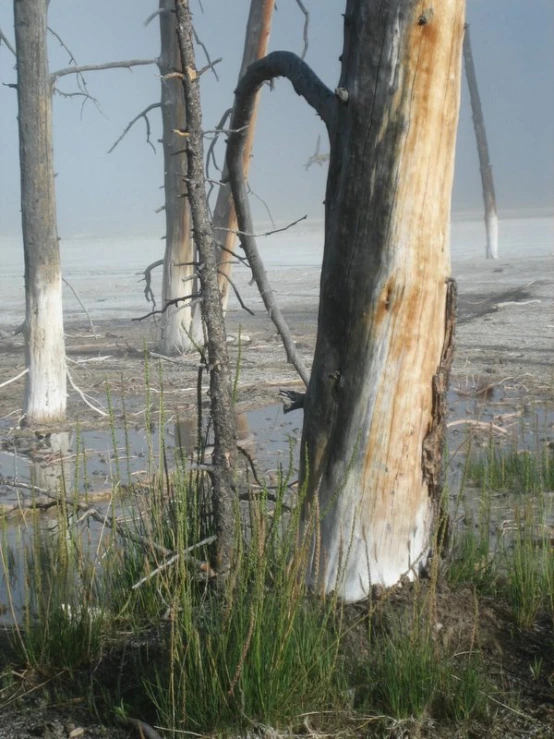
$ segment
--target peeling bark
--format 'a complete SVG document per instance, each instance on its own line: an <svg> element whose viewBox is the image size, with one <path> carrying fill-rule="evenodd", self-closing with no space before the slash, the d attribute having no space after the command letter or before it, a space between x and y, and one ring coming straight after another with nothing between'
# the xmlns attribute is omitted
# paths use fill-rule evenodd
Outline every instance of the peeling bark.
<svg viewBox="0 0 554 739"><path fill-rule="evenodd" d="M345 16L345 42L339 87L347 93L347 102L338 108L336 134L332 138L326 201L326 232L322 276L317 345L306 399L301 461L307 460L300 476L307 482L306 519L314 507L321 512L319 556L313 558L311 584L324 591L336 590L346 602L365 598L373 584L391 586L403 576L414 578L428 557L438 495L441 415L439 398L445 389L447 369L440 369L449 358L442 352L451 346L445 315L450 268L448 236L455 142L459 103L464 1L446 0L431 13L422 14L420 5L407 0L396 0L385 5L349 0Z"/></svg>
<svg viewBox="0 0 554 739"><path fill-rule="evenodd" d="M325 240L316 349L304 409L300 483L308 490L303 512L306 535L312 536L313 516L317 518L308 582L319 591L336 593L347 602L365 598L374 584L391 586L404 577L415 578L430 552L440 490L444 400L452 351L454 284L450 279L449 227L455 144L459 105L465 0L445 0L432 11L410 0L377 3L370 0L347 0L341 79L333 95L295 55L277 51L251 66L239 84L232 128L237 130L248 121L256 85L277 76L286 76L325 121L330 136L330 160L325 205ZM252 231L238 155L242 133L232 133L228 147L228 162L240 229ZM242 241L248 256L250 245L247 237Z"/></svg>
<svg viewBox="0 0 554 739"><path fill-rule="evenodd" d="M21 204L25 270L26 313L25 326L27 372L23 410L24 420L28 424L58 421L66 416L66 371L63 323L61 269L57 230L52 139L52 93L47 54L47 12L48 0L14 0L14 17L17 58L18 115L21 181Z"/></svg>
<svg viewBox="0 0 554 739"><path fill-rule="evenodd" d="M475 133L480 166L485 214L485 223L487 239L486 257L492 259L498 259L498 221L496 199L493 175L482 108L481 104L471 46L469 26L466 25L463 45L463 49L466 77L468 84Z"/></svg>

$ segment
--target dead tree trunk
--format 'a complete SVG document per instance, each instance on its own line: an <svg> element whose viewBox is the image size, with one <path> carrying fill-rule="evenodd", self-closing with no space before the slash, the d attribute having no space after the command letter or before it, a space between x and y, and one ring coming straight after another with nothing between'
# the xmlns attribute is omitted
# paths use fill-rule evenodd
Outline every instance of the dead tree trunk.
<svg viewBox="0 0 554 739"><path fill-rule="evenodd" d="M428 557L439 503L444 400L451 357L455 291L450 281L449 234L450 203L459 102L464 15L464 0L447 0L425 12L412 0L347 0L341 79L334 96L295 55L279 51L252 65L238 87L232 130L248 121L253 95L264 80L286 75L327 124L330 140L330 159L326 198L326 219L316 351L304 407L301 481L308 485L304 521L316 514L319 524L314 535L310 584L325 592L337 591L346 602L365 598L372 584L393 585L404 575L414 578ZM228 142L229 171L240 169L240 132ZM240 178L231 177L234 198L241 198Z"/></svg>
<svg viewBox="0 0 554 739"><path fill-rule="evenodd" d="M484 120L471 48L469 25L466 25L463 46L463 52L466 76L469 91L480 166L485 213L485 221L487 241L486 252L486 258L493 259L498 259L498 219L493 175L489 152Z"/></svg>
<svg viewBox="0 0 554 739"><path fill-rule="evenodd" d="M57 230L52 139L52 83L48 68L47 45L47 14L48 0L14 0L14 15L17 61L17 82L21 185L21 204L25 270L26 313L25 328L27 374L23 410L25 421L30 424L64 419L66 410L66 372L63 324L61 268Z"/></svg>
<svg viewBox="0 0 554 739"><path fill-rule="evenodd" d="M176 30L175 0L160 0L160 16L161 54L158 62L161 76L162 94L161 100L163 135L165 210L166 227L163 282L162 289L162 306L169 305L162 315L160 325L159 350L166 355L180 354L193 349L195 343L202 342L201 324L198 320L194 321L195 307L188 301L176 304L171 302L187 294L194 293L195 267L193 263L195 251L191 231L189 200L184 195L186 191L187 159L183 139L177 132L186 130L186 120L181 78L173 73L180 73L182 69Z"/></svg>
<svg viewBox="0 0 554 739"><path fill-rule="evenodd" d="M202 294L202 308L207 334L207 347L210 377L210 397L214 436L214 497L213 502L217 537L217 568L221 571L227 570L231 558L234 532L234 508L236 500L233 477L236 461L236 421L233 407L231 378L223 312L217 278L217 253L207 203L204 174L204 160L199 80L195 64L190 8L188 0L176 0L178 40L184 73L183 80L187 120L187 136L182 139L186 147L188 167L187 196L190 203L195 243L199 259L198 271Z"/></svg>
<svg viewBox="0 0 554 739"><path fill-rule="evenodd" d="M226 164L223 171L214 213L214 229L217 242L224 247L219 253L219 285L222 296L223 310L227 310L230 288L230 283L228 279L231 275L233 260L233 253L238 237L232 232L237 230L237 221L230 187L227 183L228 175ZM251 64L266 55L270 32L275 0L251 0L250 12L247 24L243 57L239 75L239 81ZM243 151L243 165L245 178L248 174L254 138L256 114L259 98L259 94L256 100Z"/></svg>

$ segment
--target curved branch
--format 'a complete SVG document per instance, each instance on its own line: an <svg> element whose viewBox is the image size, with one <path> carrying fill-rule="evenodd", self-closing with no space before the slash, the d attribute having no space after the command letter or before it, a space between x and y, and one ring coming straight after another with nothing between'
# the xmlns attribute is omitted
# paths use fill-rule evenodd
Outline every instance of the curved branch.
<svg viewBox="0 0 554 739"><path fill-rule="evenodd" d="M294 53L285 51L276 51L250 65L235 90L235 105L232 122L231 129L237 129L249 124L251 116L251 110L255 102L255 95L263 83L279 77L285 77L290 81L298 95L302 96L310 106L314 108L326 125L330 135L333 128L336 108L335 94L326 86L306 63Z"/></svg>
<svg viewBox="0 0 554 739"><path fill-rule="evenodd" d="M76 66L72 66L58 70L52 73L51 76L52 82L62 77L73 74L81 74L85 72L105 70L119 68L131 69L132 67L149 65L158 63L158 59L135 59L118 62L109 62L100 64L96 64Z"/></svg>
<svg viewBox="0 0 554 739"><path fill-rule="evenodd" d="M288 361L294 365L305 384L309 382L309 374L297 350L289 328L276 301L256 244L246 184L243 174L243 151L248 127L254 110L256 94L263 83L276 77L287 77L298 94L304 97L325 122L330 135L333 131L336 107L335 95L321 81L308 65L295 54L288 52L274 52L250 66L238 84L235 94L235 104L230 125L231 132L227 148L227 165L229 172L229 179L234 200L241 244L247 256L264 304L284 343Z"/></svg>
<svg viewBox="0 0 554 739"><path fill-rule="evenodd" d="M140 118L144 118L146 125L146 140L147 142L155 152L156 150L150 139L150 135L151 133L149 120L147 114L152 110L161 107L161 103L153 103L140 112L135 118L130 121L124 130L108 151L108 154L112 152L122 140L133 126Z"/></svg>

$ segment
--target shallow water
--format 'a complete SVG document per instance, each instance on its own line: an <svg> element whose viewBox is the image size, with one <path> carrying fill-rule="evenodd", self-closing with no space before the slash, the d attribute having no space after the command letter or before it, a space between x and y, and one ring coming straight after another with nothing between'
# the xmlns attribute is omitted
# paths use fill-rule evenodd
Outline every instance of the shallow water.
<svg viewBox="0 0 554 739"><path fill-rule="evenodd" d="M100 510L105 509L101 493L109 500L115 479L126 485L135 482L151 482L159 463L160 427L153 427L148 433L139 427L52 433L46 436L10 433L4 435L0 457L0 505L5 510L9 507L29 504L32 494L29 488L16 486L35 486L55 493L62 484L68 495L84 500L89 496ZM516 445L520 449L536 450L554 441L554 407L521 397L521 392L505 384L492 388L459 388L449 392L448 438L449 461L446 469L451 511L459 525L472 525L479 520L481 491L467 487L460 493L469 438L473 448L488 447L492 438L505 445ZM281 404L248 411L238 417L239 441L255 459L260 476L293 466L292 480L296 479L303 414L301 409L284 415ZM4 521L2 534L4 557L10 556L10 585L15 603L23 603L23 564L37 532L44 538L57 524L57 516L52 509L34 516L30 511ZM191 459L196 455L197 435L195 420L170 417L163 426L163 436L169 468L174 465L175 458L183 453ZM498 529L507 520L515 505L521 503L521 495L497 495L493 502L493 528ZM88 519L85 528L88 548L98 548L101 537L102 525ZM7 602L6 582L0 566L0 615ZM132 496L127 499L130 508L134 505ZM47 500L39 494L36 500Z"/></svg>

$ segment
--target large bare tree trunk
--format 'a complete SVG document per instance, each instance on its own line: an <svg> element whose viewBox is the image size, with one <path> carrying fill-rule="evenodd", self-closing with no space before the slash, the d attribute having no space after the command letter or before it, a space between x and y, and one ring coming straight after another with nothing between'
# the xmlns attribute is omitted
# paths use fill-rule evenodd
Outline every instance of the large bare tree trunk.
<svg viewBox="0 0 554 739"><path fill-rule="evenodd" d="M184 131L186 127L185 107L182 88L182 81L178 76L166 78L166 75L182 70L176 30L175 0L160 0L160 18L161 52L159 67L162 78L162 97L161 101L163 132L164 178L166 228L162 300L163 307L179 298L194 293L194 276L196 271L193 264L195 251L191 235L190 209L188 200L184 195L186 191L187 159L183 139L174 131ZM194 307L189 301L169 305L161 317L159 343L160 352L167 355L180 354L194 348L194 342L202 342L201 323L197 320L193 322Z"/></svg>
<svg viewBox="0 0 554 739"><path fill-rule="evenodd" d="M487 241L486 252L486 258L493 259L498 259L498 219L492 167L489 152L484 120L471 48L469 25L466 25L463 46L466 77L468 84L480 166L485 213L485 221Z"/></svg>
<svg viewBox="0 0 554 739"><path fill-rule="evenodd" d="M341 80L334 96L295 55L279 51L252 65L238 87L233 130L247 122L253 94L266 79L285 75L321 116L329 130L331 150L326 198L326 225L316 352L304 407L301 482L308 491L303 515L308 535L312 514L318 518L309 581L323 592L336 591L346 602L365 598L373 584L391 586L404 576L414 578L429 556L439 504L445 396L452 354L455 290L450 277L449 238L450 204L458 114L465 0L445 0L433 10L411 0L347 0ZM247 225L247 210L237 207L243 197L236 155L240 132L229 139L228 162L241 230Z"/></svg>
<svg viewBox="0 0 554 739"><path fill-rule="evenodd" d="M219 257L219 285L222 296L223 310L227 310L230 288L229 276L231 276L233 260L232 253L236 245L237 237L233 232L237 230L237 221L230 186L227 184L220 184L213 218L215 235L218 243L225 247L221 251ZM239 81L252 62L265 56L269 40L275 0L251 0L250 12L247 25L242 63L239 74ZM243 159L244 177L248 176L250 162L255 132L256 115L259 99L258 92L243 151ZM223 183L227 182L228 174L226 164L221 177Z"/></svg>
<svg viewBox="0 0 554 739"><path fill-rule="evenodd" d="M63 419L66 411L66 371L63 323L61 269L57 229L53 162L51 80L48 67L47 48L47 12L48 0L14 0L14 14L17 60L18 114L20 153L22 229L23 233L25 268L26 315L25 326L27 375L23 411L26 423L50 422Z"/></svg>
<svg viewBox="0 0 554 739"><path fill-rule="evenodd" d="M188 0L176 0L179 47L185 73L183 83L188 124L188 134L185 141L190 182L187 188L187 197L190 203L195 242L199 261L198 273L202 291L202 310L207 332L207 348L210 376L210 398L214 436L213 470L214 490L213 503L217 537L217 558L216 565L219 571L225 572L230 565L234 536L234 518L236 499L233 476L236 463L236 422L232 397L232 386L224 319L217 279L217 253L210 220L205 185L203 140L199 80L196 69L193 43L191 14Z"/></svg>
<svg viewBox="0 0 554 739"><path fill-rule="evenodd" d="M429 555L433 522L438 506L438 467L441 451L441 407L438 390L444 392L450 354L452 300L448 300L450 204L459 103L464 0L445 0L422 15L422 5L411 0L391 0L386 4L348 0L345 18L345 42L339 87L347 91L349 100L340 109L331 149L326 199L326 228L317 343L306 401L301 459L307 459L303 474L308 486L308 504L316 504L321 516L319 556L314 557L312 581L325 591L337 590L346 602L365 598L372 584L391 586L404 575L413 578Z"/></svg>

